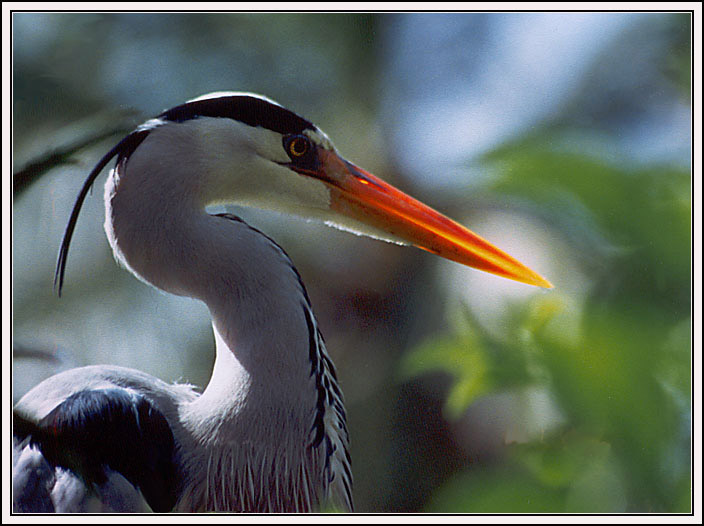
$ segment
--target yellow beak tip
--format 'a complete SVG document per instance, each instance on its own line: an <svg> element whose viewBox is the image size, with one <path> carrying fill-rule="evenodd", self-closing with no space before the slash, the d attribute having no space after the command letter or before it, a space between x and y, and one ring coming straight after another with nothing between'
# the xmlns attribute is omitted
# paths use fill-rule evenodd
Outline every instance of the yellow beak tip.
<svg viewBox="0 0 704 526"><path fill-rule="evenodd" d="M532 285L547 289L553 289L554 285L549 281L541 276L537 275L535 280L530 283Z"/></svg>

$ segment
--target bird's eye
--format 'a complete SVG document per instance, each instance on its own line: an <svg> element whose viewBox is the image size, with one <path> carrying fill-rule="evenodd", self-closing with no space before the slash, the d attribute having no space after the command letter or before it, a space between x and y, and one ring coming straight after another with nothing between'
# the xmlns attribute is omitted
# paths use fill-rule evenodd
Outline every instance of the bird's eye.
<svg viewBox="0 0 704 526"><path fill-rule="evenodd" d="M287 142L286 148L288 153L292 159L300 158L306 155L309 151L311 146L310 141L307 137L301 135L297 135L290 138Z"/></svg>

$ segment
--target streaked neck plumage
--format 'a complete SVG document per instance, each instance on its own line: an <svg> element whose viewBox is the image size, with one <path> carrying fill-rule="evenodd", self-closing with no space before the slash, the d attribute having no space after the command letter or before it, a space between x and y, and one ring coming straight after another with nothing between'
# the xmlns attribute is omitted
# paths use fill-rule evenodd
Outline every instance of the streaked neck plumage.
<svg viewBox="0 0 704 526"><path fill-rule="evenodd" d="M185 486L180 509L280 511L307 511L324 502L328 491L339 506L351 505L348 495L351 482L344 411L332 364L328 358L299 275L282 249L269 238L233 216L208 214L199 200L199 181L189 177L189 163L198 163L197 148L175 123L152 132L129 157L121 158L106 184L106 232L117 259L139 278L167 292L201 299L211 311L216 342L216 361L211 379L202 396L181 409L181 419L191 446L183 459ZM166 158L152 155L162 141L171 141L174 156ZM153 206L168 201L170 208Z"/></svg>

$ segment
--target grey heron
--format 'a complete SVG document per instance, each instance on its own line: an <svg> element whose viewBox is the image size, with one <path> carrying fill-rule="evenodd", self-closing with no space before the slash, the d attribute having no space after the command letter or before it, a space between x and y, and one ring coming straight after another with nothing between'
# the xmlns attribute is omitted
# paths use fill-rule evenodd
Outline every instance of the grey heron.
<svg viewBox="0 0 704 526"><path fill-rule="evenodd" d="M342 392L300 275L285 252L272 239L232 214L207 212L208 205L230 203L297 214L364 235L418 247L463 264L532 285L551 288L550 282L475 234L341 157L328 137L311 122L267 98L250 93L222 92L200 97L165 111L137 128L103 156L87 178L74 205L60 249L55 282L60 295L73 230L86 194L105 166L116 157L105 186L105 231L116 260L143 281L166 292L202 300L211 313L216 353L211 379L201 394L189 385L170 384L139 371L115 366L89 366L68 370L46 379L23 396L14 409L13 507L17 512L230 511L263 512L306 512L332 506L341 510L353 510L349 440Z"/></svg>

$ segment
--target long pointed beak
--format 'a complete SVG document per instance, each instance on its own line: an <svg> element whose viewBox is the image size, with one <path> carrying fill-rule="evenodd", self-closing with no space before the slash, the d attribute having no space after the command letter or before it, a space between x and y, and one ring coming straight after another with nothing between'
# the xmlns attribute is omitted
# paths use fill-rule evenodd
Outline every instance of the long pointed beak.
<svg viewBox="0 0 704 526"><path fill-rule="evenodd" d="M331 208L341 213L386 232L417 247L451 260L503 277L531 285L552 289L552 284L531 269L463 226L392 186L366 171L345 160L332 151L319 150L320 171L314 175L331 185Z"/></svg>

